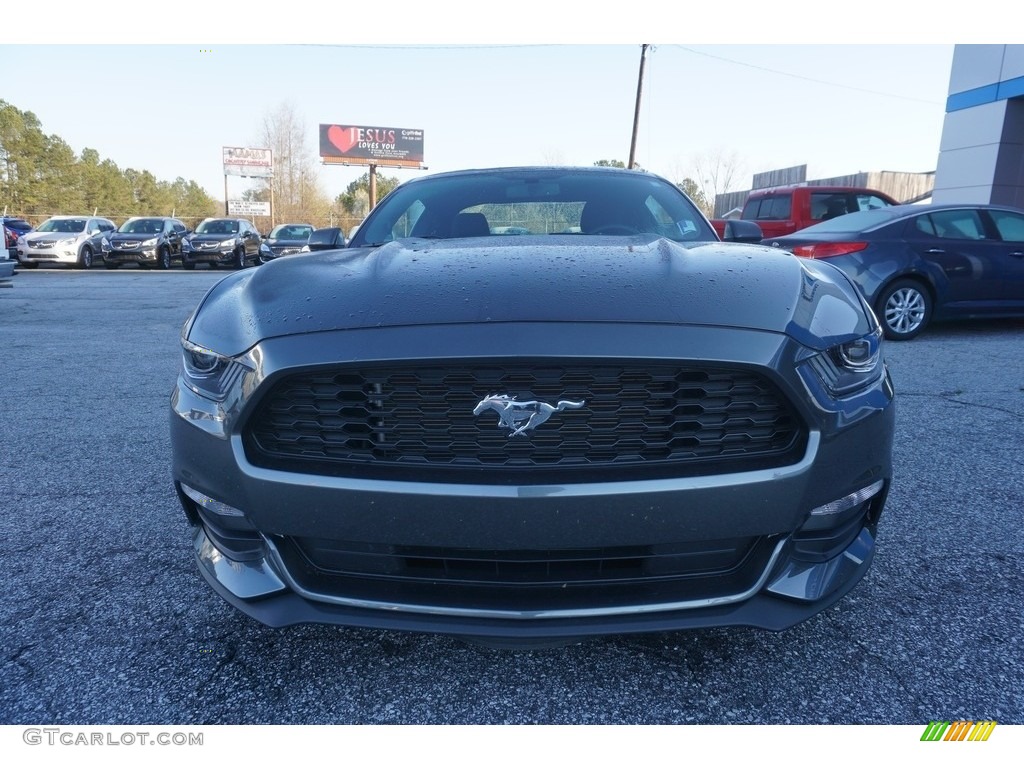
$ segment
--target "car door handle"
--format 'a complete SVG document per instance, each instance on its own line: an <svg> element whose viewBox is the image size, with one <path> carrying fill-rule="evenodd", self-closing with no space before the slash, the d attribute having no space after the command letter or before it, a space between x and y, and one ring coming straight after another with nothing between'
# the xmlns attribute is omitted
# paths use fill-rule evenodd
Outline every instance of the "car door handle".
<svg viewBox="0 0 1024 768"><path fill-rule="evenodd" d="M936 248L932 248L927 250L926 251L927 254L941 254L945 253L945 249Z"/></svg>

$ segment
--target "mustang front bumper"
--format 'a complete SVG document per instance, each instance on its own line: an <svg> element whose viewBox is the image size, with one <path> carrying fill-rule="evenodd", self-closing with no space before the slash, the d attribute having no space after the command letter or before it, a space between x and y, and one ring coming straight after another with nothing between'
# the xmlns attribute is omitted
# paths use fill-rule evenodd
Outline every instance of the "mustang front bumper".
<svg viewBox="0 0 1024 768"><path fill-rule="evenodd" d="M180 380L172 398L171 430L175 480L190 523L196 526L195 549L200 571L220 595L243 612L272 627L305 622L437 632L476 637L538 639L735 625L784 630L835 603L865 575L873 556L876 529L890 481L894 404L888 373L857 394L831 403L818 402L795 370L773 370L764 361L795 359L792 341L781 335L729 329L727 347L718 328L687 329L688 359L761 368L785 388L809 426L803 454L787 466L732 473L600 482L503 484L342 477L277 470L254 465L247 456L242 431L258 393L236 410L213 411ZM417 358L427 346L441 359L487 357L492 340L457 326L313 334L305 339L269 340L259 345L262 382L323 363L331 348L382 349L374 340L388 338L387 359ZM641 345L634 336L561 326L557 336L531 333L529 355L626 357L664 360L681 345L673 328L647 329ZM603 571L584 584L557 575L569 560ZM457 576L469 560L475 568L493 558L501 577ZM537 583L537 559L548 561L549 575Z"/></svg>

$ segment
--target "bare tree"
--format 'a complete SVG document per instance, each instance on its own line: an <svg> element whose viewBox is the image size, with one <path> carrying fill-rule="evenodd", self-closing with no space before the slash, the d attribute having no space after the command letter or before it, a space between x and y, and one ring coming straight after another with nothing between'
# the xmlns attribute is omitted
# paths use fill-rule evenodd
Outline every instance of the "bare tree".
<svg viewBox="0 0 1024 768"><path fill-rule="evenodd" d="M320 185L316 159L307 142L307 128L304 121L291 104L284 103L264 115L260 141L262 147L270 148L273 152L274 178L263 181L263 187L255 197L264 200L270 200L270 185L273 184L274 217L276 221L308 221L315 215L330 209L330 201Z"/></svg>
<svg viewBox="0 0 1024 768"><path fill-rule="evenodd" d="M692 179L704 200L713 209L717 195L745 188L747 175L745 164L735 151L726 151L720 148L695 155L691 161L692 173L687 175Z"/></svg>

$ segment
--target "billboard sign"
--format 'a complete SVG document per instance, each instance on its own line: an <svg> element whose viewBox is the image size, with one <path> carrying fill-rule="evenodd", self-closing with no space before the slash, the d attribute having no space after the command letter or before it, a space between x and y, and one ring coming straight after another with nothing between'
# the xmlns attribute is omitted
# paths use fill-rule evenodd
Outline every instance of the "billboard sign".
<svg viewBox="0 0 1024 768"><path fill-rule="evenodd" d="M270 202L247 201L237 200L228 200L228 215L233 216L245 217L260 216L271 216Z"/></svg>
<svg viewBox="0 0 1024 768"><path fill-rule="evenodd" d="M336 164L373 165L421 168L424 160L424 138L422 130L384 127L320 124L320 156L325 163Z"/></svg>
<svg viewBox="0 0 1024 768"><path fill-rule="evenodd" d="M246 177L260 177L264 178L273 176L272 150L264 148L223 147L223 156L224 176L230 175Z"/></svg>

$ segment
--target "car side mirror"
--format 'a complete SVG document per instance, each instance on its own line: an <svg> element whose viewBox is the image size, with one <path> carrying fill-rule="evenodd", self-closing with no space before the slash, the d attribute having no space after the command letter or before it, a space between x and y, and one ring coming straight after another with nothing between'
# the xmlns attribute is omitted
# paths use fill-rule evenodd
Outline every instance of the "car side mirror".
<svg viewBox="0 0 1024 768"><path fill-rule="evenodd" d="M728 219L725 223L723 240L727 242L752 243L760 243L763 237L762 231L759 225L755 222L750 220L736 219Z"/></svg>

